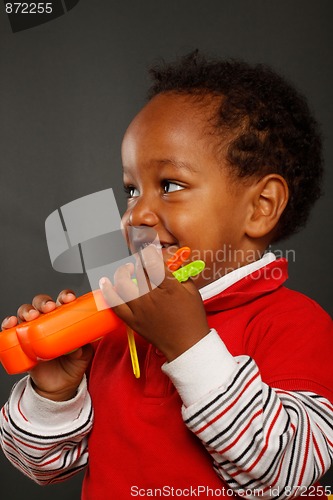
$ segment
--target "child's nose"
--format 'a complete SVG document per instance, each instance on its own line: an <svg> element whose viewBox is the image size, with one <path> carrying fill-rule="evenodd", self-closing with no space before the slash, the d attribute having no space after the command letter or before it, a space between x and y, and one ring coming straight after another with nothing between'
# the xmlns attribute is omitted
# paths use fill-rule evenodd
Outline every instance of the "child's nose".
<svg viewBox="0 0 333 500"><path fill-rule="evenodd" d="M134 207L131 209L129 211L127 223L132 226L139 226L143 225L153 227L157 225L159 221L159 216L158 218L157 210L148 204L141 200L138 200Z"/></svg>

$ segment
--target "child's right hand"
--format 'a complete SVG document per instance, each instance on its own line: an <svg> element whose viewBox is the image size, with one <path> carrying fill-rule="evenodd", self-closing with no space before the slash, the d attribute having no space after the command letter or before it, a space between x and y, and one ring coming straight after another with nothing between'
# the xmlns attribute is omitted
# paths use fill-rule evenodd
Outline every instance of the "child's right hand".
<svg viewBox="0 0 333 500"><path fill-rule="evenodd" d="M87 345L69 354L62 356L53 360L39 363L29 372L36 392L43 397L56 401L65 401L73 398L93 356L93 349L91 345ZM58 307L75 300L75 294L69 290L63 290L58 296L55 303L50 296L41 294L34 297L32 304L24 304L20 306L17 312L17 317L11 316L4 319L1 326L3 330L14 327L19 323L26 321L31 321L37 318L42 314L46 314Z"/></svg>

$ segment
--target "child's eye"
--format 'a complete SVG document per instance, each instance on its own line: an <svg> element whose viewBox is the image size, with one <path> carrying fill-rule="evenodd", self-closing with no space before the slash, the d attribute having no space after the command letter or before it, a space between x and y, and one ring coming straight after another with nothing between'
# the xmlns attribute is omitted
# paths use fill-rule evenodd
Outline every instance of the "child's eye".
<svg viewBox="0 0 333 500"><path fill-rule="evenodd" d="M127 198L133 198L139 196L139 190L133 186L124 186L124 190L127 196Z"/></svg>
<svg viewBox="0 0 333 500"><path fill-rule="evenodd" d="M184 187L174 182L168 181L164 181L163 183L163 187L164 193L169 193L178 191L184 189Z"/></svg>

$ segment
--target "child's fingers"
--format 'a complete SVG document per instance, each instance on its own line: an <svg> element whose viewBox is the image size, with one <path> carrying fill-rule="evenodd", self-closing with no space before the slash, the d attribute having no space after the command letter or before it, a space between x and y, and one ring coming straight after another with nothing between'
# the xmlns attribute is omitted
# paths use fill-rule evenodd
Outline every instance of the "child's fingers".
<svg viewBox="0 0 333 500"><path fill-rule="evenodd" d="M7 329L16 326L19 322L31 321L39 317L40 313L45 314L52 311L58 306L72 301L76 298L74 293L70 290L65 290L60 293L56 302L48 295L44 294L40 294L35 296L32 301L32 304L23 304L18 308L17 315L17 319L14 315L4 319L1 325L1 329Z"/></svg>
<svg viewBox="0 0 333 500"><path fill-rule="evenodd" d="M91 344L87 344L87 345L81 347L70 353L66 355L68 359L70 359L74 361L79 360L85 361L89 362L93 356L94 352L94 350Z"/></svg>
<svg viewBox="0 0 333 500"><path fill-rule="evenodd" d="M37 318L40 314L39 310L35 309L33 305L31 304L24 304L19 307L19 308L17 312L17 315L19 322L24 321L31 321Z"/></svg>
<svg viewBox="0 0 333 500"><path fill-rule="evenodd" d="M165 266L161 252L153 245L149 245L141 251L141 255L145 271L146 272L152 286L152 288L159 286L163 281L165 277L166 273Z"/></svg>
<svg viewBox="0 0 333 500"><path fill-rule="evenodd" d="M116 271L114 275L114 290L119 297L124 301L122 302L128 302L137 298L139 295L138 284L134 283L132 278L133 268L133 264L130 263L123 266L119 267Z"/></svg>
<svg viewBox="0 0 333 500"><path fill-rule="evenodd" d="M127 304L125 304L123 299L118 294L111 282L107 277L102 277L99 282L99 285L102 292L104 298L106 302L121 319L126 323L127 323L133 319L133 315L131 310Z"/></svg>
<svg viewBox="0 0 333 500"><path fill-rule="evenodd" d="M136 279L136 283L138 291L138 296L140 296L144 295L148 293L152 290L153 286L150 282L149 278L148 278L143 266L142 259L142 258L138 252L136 255L135 253L136 259L135 273Z"/></svg>
<svg viewBox="0 0 333 500"><path fill-rule="evenodd" d="M99 285L103 296L107 304L112 308L122 304L124 304L124 302L120 296L119 296L111 282L108 277L102 277L99 281Z"/></svg>
<svg viewBox="0 0 333 500"><path fill-rule="evenodd" d="M44 294L40 294L36 296L35 296L32 301L32 307L38 311L39 312L43 313L47 313L55 309L56 305L53 299L48 295ZM27 311L26 310L22 305L23 311Z"/></svg>
<svg viewBox="0 0 333 500"><path fill-rule="evenodd" d="M1 330L5 330L13 327L17 325L18 321L18 320L16 316L9 316L5 318L4 319L1 324Z"/></svg>
<svg viewBox="0 0 333 500"><path fill-rule="evenodd" d="M69 303L76 299L76 295L75 294L72 290L66 289L62 291L61 291L58 296L56 300L56 305L59 306L64 304Z"/></svg>

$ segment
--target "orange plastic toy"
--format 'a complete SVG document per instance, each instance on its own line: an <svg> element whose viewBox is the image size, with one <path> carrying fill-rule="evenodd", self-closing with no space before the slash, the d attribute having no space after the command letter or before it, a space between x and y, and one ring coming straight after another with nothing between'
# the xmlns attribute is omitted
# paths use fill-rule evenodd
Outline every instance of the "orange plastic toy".
<svg viewBox="0 0 333 500"><path fill-rule="evenodd" d="M0 361L9 374L23 373L33 368L39 361L50 360L70 352L86 344L94 341L111 332L120 326L121 321L106 304L100 290L85 294L72 302L64 305L30 322L24 322L12 328L0 332ZM195 261L184 267L180 267L189 257L191 250L187 247L182 247L168 260L167 264L170 270L179 281L184 281L202 271L205 264L201 261Z"/></svg>
<svg viewBox="0 0 333 500"><path fill-rule="evenodd" d="M167 265L170 271L176 271L189 257L191 253L191 251L189 247L181 247L181 248L177 250L173 256L167 260Z"/></svg>
<svg viewBox="0 0 333 500"><path fill-rule="evenodd" d="M105 303L100 291L94 291L77 298L74 302L63 305L59 308L32 321L21 324L0 333L0 360L8 374L22 373L29 370L42 360L50 360L72 351L86 344L94 341L117 328L122 322ZM103 311L97 309L96 302L106 307Z"/></svg>

